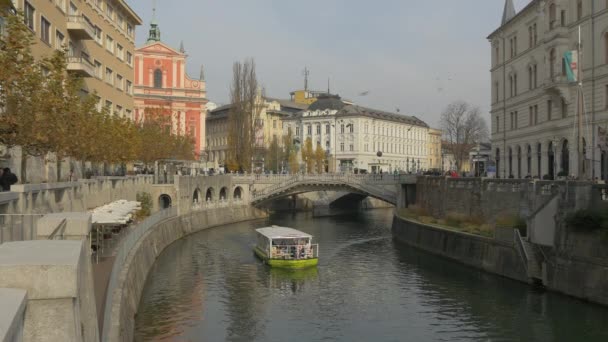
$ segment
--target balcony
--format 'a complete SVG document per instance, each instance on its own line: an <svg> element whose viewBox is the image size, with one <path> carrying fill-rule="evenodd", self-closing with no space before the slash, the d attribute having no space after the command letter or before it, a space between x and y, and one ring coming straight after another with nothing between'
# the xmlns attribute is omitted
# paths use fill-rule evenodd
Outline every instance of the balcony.
<svg viewBox="0 0 608 342"><path fill-rule="evenodd" d="M82 77L95 77L95 68L92 62L87 59L88 58L83 57L69 56L67 59L67 68L68 72L74 73Z"/></svg>
<svg viewBox="0 0 608 342"><path fill-rule="evenodd" d="M91 23L82 15L69 15L67 18L67 29L71 36L77 39L86 40L91 40L95 38L95 29Z"/></svg>

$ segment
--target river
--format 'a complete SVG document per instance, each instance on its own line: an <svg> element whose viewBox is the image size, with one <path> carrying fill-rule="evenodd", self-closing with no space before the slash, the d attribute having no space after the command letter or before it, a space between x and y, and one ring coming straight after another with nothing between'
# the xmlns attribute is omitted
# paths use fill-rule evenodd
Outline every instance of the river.
<svg viewBox="0 0 608 342"><path fill-rule="evenodd" d="M314 218L307 213L273 215L266 221L248 222L206 230L174 243L163 252L148 276L136 319L136 341L463 341L608 341L608 309L558 294L538 291L526 285L479 271L405 246L393 241L390 230L393 210L373 210L340 217ZM320 262L316 269L291 273L268 268L256 259L251 249L255 240L254 229L269 224L288 226L313 234L320 245Z"/></svg>

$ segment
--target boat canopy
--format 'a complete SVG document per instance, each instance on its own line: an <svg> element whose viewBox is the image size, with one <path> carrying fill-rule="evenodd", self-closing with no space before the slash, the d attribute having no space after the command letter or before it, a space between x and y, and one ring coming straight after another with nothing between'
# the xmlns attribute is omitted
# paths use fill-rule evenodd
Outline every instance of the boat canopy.
<svg viewBox="0 0 608 342"><path fill-rule="evenodd" d="M272 240L279 239L312 238L312 235L307 234L298 230L286 227L272 226L273 227L268 227L256 229L258 233Z"/></svg>

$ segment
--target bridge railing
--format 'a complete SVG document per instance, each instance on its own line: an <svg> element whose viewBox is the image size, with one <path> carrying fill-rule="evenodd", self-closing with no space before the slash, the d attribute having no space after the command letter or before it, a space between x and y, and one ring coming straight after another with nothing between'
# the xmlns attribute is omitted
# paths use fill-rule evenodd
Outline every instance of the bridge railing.
<svg viewBox="0 0 608 342"><path fill-rule="evenodd" d="M394 198L397 192L386 189L378 189L377 186L382 185L390 185L399 183L399 175L357 174L339 174L327 174L307 175L301 174L291 175L281 178L282 182L276 184L265 188L259 191L253 191L252 196L254 201L264 198L281 191L289 189L293 184L303 182L312 182L321 184L325 183L329 185L337 183L354 185L374 195L381 197L389 197Z"/></svg>

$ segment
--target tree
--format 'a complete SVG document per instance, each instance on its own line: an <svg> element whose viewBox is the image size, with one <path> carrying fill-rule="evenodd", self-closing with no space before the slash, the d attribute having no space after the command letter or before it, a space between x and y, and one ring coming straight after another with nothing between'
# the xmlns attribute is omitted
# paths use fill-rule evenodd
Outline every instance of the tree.
<svg viewBox="0 0 608 342"><path fill-rule="evenodd" d="M324 173L325 167L325 161L326 155L324 149L322 148L320 143L317 143L316 149L314 155L314 157L317 169L317 173L321 174Z"/></svg>
<svg viewBox="0 0 608 342"><path fill-rule="evenodd" d="M307 173L311 173L314 171L315 159L312 140L309 136L305 141L304 145L301 151L302 160L305 162L306 167L306 171Z"/></svg>
<svg viewBox="0 0 608 342"><path fill-rule="evenodd" d="M253 59L249 59L242 63L236 61L233 66L233 78L230 90L231 106L228 115L229 134L228 141L228 151L227 162L230 169L251 171L251 163L256 147L264 147L256 145L256 133L261 131L263 127L260 119L260 115L264 104L259 89L256 73L255 63Z"/></svg>
<svg viewBox="0 0 608 342"><path fill-rule="evenodd" d="M270 170L276 173L280 173L280 166L281 162L280 160L282 156L282 152L279 145L278 138L274 137L269 147L266 151L265 162L266 160L266 169Z"/></svg>
<svg viewBox="0 0 608 342"><path fill-rule="evenodd" d="M443 133L444 140L446 141L446 150L454 155L455 160L458 170L461 171L464 162L468 159L468 155L473 145L488 139L489 135L487 125L478 107L474 107L463 101L450 103L441 116L440 122Z"/></svg>

